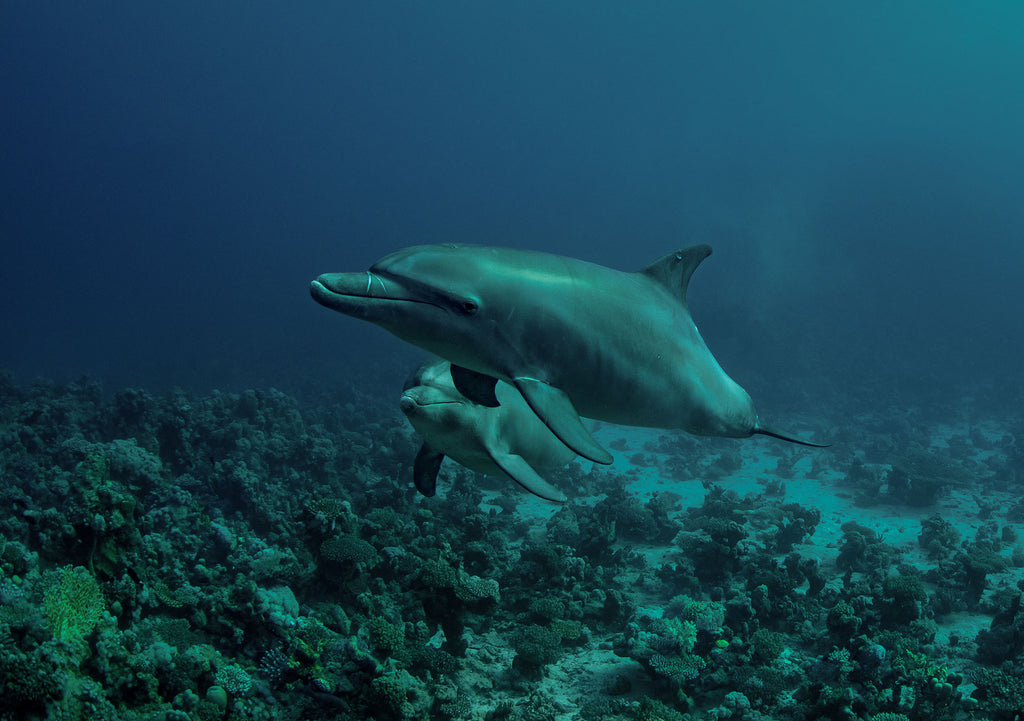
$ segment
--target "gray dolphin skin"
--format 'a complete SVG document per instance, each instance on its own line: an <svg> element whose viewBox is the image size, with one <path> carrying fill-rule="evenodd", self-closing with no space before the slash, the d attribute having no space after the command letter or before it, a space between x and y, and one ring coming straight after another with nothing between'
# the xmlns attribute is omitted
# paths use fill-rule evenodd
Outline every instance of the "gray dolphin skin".
<svg viewBox="0 0 1024 721"><path fill-rule="evenodd" d="M479 404L465 397L455 386L448 361L437 359L423 363L406 383L400 401L400 407L414 428L425 439L414 464L414 484L426 497L435 495L437 474L445 456L478 473L510 478L535 495L556 502L567 501L565 494L542 478L537 472L562 467L576 457L539 419L514 387L500 381L494 387L498 405L492 407Z"/></svg>
<svg viewBox="0 0 1024 721"><path fill-rule="evenodd" d="M693 271L712 250L705 244L677 250L631 274L584 261L529 250L456 244L413 246L387 255L365 272L323 274L311 284L311 297L327 308L377 324L400 338L450 361L455 384L464 395L479 403L493 405L496 378L515 386L535 413L561 441L579 455L599 463L611 463L612 457L581 424L580 416L626 425L683 429L694 434L743 438L759 433L806 445L819 446L762 426L748 394L724 372L710 352L692 320L686 304L686 290Z"/></svg>

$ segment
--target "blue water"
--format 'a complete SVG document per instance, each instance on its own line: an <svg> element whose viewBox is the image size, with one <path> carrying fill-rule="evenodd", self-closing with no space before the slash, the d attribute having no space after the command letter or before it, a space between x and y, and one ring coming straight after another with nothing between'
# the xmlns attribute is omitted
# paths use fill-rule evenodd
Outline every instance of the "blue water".
<svg viewBox="0 0 1024 721"><path fill-rule="evenodd" d="M956 382L965 374L997 384L1019 381L1024 223L1023 47L1018 36L1024 13L1017 5L741 3L407 3L175 4L6 4L0 24L0 158L2 366L23 379L91 375L111 386L290 387L362 364L376 365L408 350L381 331L316 307L307 296L308 280L322 272L362 269L391 250L416 243L450 241L523 246L632 270L681 245L708 241L716 251L694 280L689 299L697 322L725 368L744 381L760 374L912 377L934 373Z"/></svg>
<svg viewBox="0 0 1024 721"><path fill-rule="evenodd" d="M683 711L720 718L1016 719L1024 708L1022 443L1024 263L1024 7L1018 3L466 2L4 3L0 12L0 564L0 716L119 719L158 711L205 718L417 718L674 719ZM609 469L578 463L547 475L570 499L560 507L533 499L507 479L484 479L445 461L434 498L412 490L412 463L421 442L398 411L398 390L425 354L376 327L317 306L307 289L319 273L363 270L396 248L443 241L539 249L630 271L694 242L715 248L690 282L687 305L718 361L751 395L766 424L834 446L824 450L600 425L595 432L617 459Z"/></svg>

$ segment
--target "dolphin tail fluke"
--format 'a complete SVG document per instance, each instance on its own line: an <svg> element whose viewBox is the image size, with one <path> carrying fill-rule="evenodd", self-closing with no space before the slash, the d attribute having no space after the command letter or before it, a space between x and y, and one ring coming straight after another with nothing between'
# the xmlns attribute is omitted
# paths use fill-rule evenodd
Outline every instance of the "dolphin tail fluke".
<svg viewBox="0 0 1024 721"><path fill-rule="evenodd" d="M577 454L597 463L608 465L613 461L611 454L598 443L584 426L570 399L563 391L548 384L532 378L516 377L513 382L531 408L559 440Z"/></svg>
<svg viewBox="0 0 1024 721"><path fill-rule="evenodd" d="M831 444L820 444L800 439L794 436L765 427L759 426L752 431L753 434L759 434L768 436L792 443L810 447L821 448L831 447Z"/></svg>

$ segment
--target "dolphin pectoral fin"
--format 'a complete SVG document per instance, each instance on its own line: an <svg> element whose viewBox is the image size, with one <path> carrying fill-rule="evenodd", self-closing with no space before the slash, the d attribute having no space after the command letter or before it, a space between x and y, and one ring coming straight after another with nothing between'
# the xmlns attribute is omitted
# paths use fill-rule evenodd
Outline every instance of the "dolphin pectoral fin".
<svg viewBox="0 0 1024 721"><path fill-rule="evenodd" d="M565 445L579 455L597 463L611 464L613 460L611 454L600 445L586 429L570 399L563 391L548 384L531 378L516 377L513 382L534 412Z"/></svg>
<svg viewBox="0 0 1024 721"><path fill-rule="evenodd" d="M482 406L493 408L499 406L499 402L496 396L495 389L497 378L453 364L451 364L450 369L452 380L457 390L468 399Z"/></svg>
<svg viewBox="0 0 1024 721"><path fill-rule="evenodd" d="M564 493L541 477L521 456L507 453L490 453L491 458L498 467L526 490L544 499L556 502L563 503L568 500Z"/></svg>
<svg viewBox="0 0 1024 721"><path fill-rule="evenodd" d="M433 497L436 492L436 481L441 464L444 459L444 454L432 450L423 444L418 452L414 462L413 475L414 485L421 494L428 497Z"/></svg>
<svg viewBox="0 0 1024 721"><path fill-rule="evenodd" d="M799 439L794 436L777 431L769 428L758 426L751 432L754 434L759 434L768 436L792 443L811 447L820 448L830 447L832 444L821 444Z"/></svg>

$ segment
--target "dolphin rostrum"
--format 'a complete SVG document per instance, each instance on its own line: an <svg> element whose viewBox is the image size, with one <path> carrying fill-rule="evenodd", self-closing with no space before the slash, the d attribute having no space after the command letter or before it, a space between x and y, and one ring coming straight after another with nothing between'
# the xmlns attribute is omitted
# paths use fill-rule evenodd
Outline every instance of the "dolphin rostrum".
<svg viewBox="0 0 1024 721"><path fill-rule="evenodd" d="M467 398L456 388L450 372L450 362L440 359L424 362L406 382L400 401L401 409L424 441L414 463L414 482L417 489L425 496L434 496L438 471L445 456L476 472L510 478L532 493L548 500L560 502L567 500L565 494L541 477L537 471L561 467L576 457L537 417L514 387L499 380L494 389L499 405L493 407L481 405Z"/></svg>
<svg viewBox="0 0 1024 721"><path fill-rule="evenodd" d="M761 425L749 395L724 372L707 347L687 310L686 290L693 271L712 250L704 244L675 251L631 274L580 260L520 249L453 244L414 246L387 255L365 272L324 274L311 283L311 297L324 306L379 325L400 338L451 361L453 379L460 392L479 403L495 405L496 378L514 385L537 415L561 441L579 455L599 463L610 463L613 457L588 433L579 416L627 425L682 429L698 435L741 437L762 434L805 445L818 446Z"/></svg>

